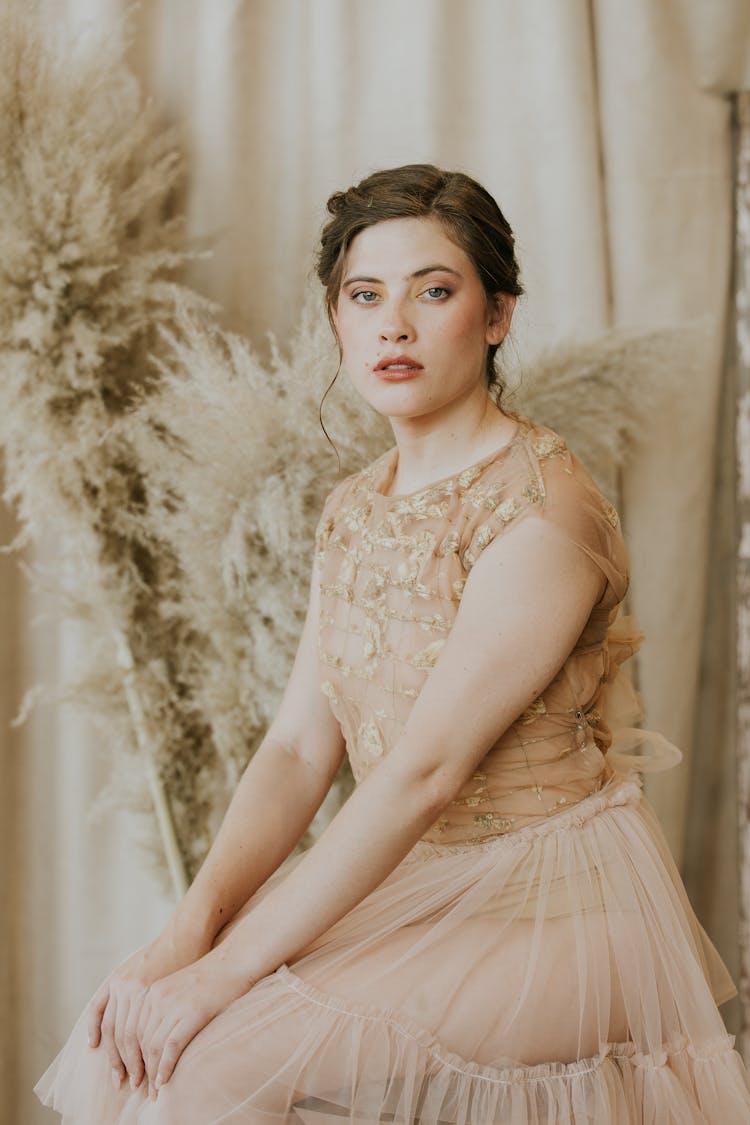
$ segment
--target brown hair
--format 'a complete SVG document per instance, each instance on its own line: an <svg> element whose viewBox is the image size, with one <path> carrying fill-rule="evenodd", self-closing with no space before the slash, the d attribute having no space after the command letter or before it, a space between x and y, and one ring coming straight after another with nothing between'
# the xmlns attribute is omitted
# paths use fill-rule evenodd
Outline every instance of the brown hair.
<svg viewBox="0 0 750 1125"><path fill-rule="evenodd" d="M335 337L332 310L338 299L346 253L356 235L369 226L389 219L409 217L434 217L441 221L452 239L464 250L477 271L489 300L500 292L520 296L524 291L519 279L520 270L515 256L513 232L495 200L487 190L465 173L447 171L430 164L412 164L376 171L348 190L332 193L326 204L331 217L322 230L320 248L316 263L318 276L325 288L328 317ZM487 385L498 403L503 390L495 364L495 354L500 344L488 345L486 361Z"/></svg>

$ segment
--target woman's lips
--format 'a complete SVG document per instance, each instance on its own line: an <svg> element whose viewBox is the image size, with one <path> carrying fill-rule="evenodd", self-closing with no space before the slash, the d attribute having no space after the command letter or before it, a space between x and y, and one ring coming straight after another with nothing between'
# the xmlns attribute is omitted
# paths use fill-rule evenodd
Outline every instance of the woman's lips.
<svg viewBox="0 0 750 1125"><path fill-rule="evenodd" d="M422 367L393 367L386 369L375 369L375 375L386 381L392 381L396 382L409 380L415 377L421 373Z"/></svg>

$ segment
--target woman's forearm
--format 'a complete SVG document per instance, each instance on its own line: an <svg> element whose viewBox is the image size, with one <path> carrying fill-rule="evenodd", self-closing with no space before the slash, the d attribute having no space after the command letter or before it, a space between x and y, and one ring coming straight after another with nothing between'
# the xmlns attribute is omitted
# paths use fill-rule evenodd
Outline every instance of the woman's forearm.
<svg viewBox="0 0 750 1125"><path fill-rule="evenodd" d="M396 866L437 817L447 800L440 786L414 772L388 768L392 765L386 760L359 785L331 823L293 871L259 903L208 956L235 982L238 995L261 976L273 971L293 955L299 953L372 891Z"/></svg>
<svg viewBox="0 0 750 1125"><path fill-rule="evenodd" d="M248 765L233 796L215 840L194 881L172 917L171 924L178 933L188 935L208 948L218 932L289 855L307 828L326 794L335 775L333 764L328 774L315 769L270 730Z"/></svg>

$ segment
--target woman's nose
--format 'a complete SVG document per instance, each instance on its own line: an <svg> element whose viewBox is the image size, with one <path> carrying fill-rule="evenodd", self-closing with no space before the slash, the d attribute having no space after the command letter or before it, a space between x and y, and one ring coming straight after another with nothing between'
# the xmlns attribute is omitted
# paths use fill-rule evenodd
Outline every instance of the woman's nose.
<svg viewBox="0 0 750 1125"><path fill-rule="evenodd" d="M380 337L385 341L397 341L413 339L414 335L414 329L412 324L401 305L395 303L384 310L383 317L380 327Z"/></svg>

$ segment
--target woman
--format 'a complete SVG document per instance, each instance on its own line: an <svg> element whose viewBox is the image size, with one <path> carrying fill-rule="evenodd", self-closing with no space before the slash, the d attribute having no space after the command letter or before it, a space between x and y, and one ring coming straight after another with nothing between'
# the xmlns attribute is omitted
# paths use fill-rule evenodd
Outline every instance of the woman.
<svg viewBox="0 0 750 1125"><path fill-rule="evenodd" d="M742 1122L750 1120L749 1079L716 1007L737 992L725 967L696 919L657 823L625 754L611 752L616 698L634 699L622 664L643 638L615 616L628 588L628 562L617 513L558 433L499 406L494 355L507 334L520 285L512 232L492 196L466 175L415 165L379 172L331 199L317 267L347 373L366 402L390 419L396 443L370 465L340 481L329 494L318 522L307 618L281 708L243 778L199 875L163 933L106 979L36 1091L70 1122L396 1122L425 1125L564 1122ZM358 787L314 846L279 872L328 790L347 751Z"/></svg>

